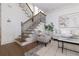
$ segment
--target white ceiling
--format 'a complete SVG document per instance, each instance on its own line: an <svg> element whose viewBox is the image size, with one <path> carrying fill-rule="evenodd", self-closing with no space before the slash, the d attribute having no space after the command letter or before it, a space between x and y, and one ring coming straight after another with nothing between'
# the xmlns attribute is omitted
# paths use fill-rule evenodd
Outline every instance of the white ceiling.
<svg viewBox="0 0 79 59"><path fill-rule="evenodd" d="M46 13L48 13L59 8L67 6L73 5L77 4L75 5L79 5L79 4L75 3L34 3L32 4L36 6Z"/></svg>

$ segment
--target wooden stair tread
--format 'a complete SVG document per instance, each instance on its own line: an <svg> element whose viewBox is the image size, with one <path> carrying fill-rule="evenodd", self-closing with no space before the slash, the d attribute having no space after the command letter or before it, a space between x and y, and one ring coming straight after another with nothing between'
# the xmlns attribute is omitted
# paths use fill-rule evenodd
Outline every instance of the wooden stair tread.
<svg viewBox="0 0 79 59"><path fill-rule="evenodd" d="M21 41L17 39L14 41L21 46L24 46L29 44L33 42L35 41L26 41L28 40ZM31 39L33 38L29 38L27 39Z"/></svg>

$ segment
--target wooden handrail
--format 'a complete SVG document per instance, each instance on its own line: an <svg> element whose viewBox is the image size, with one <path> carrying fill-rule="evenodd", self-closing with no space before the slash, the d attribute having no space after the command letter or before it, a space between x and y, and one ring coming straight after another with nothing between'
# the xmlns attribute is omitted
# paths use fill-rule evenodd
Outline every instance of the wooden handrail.
<svg viewBox="0 0 79 59"><path fill-rule="evenodd" d="M36 17L39 13L43 14L45 17L46 15L44 13L40 12L37 14L35 15L23 23L24 24L31 20L32 20L32 18Z"/></svg>
<svg viewBox="0 0 79 59"><path fill-rule="evenodd" d="M29 6L27 2L26 4L32 13L33 15L33 12ZM46 13L45 15L44 13L40 11L40 13L44 14L46 17Z"/></svg>
<svg viewBox="0 0 79 59"><path fill-rule="evenodd" d="M33 12L29 6L27 2L26 4L32 13L33 15Z"/></svg>
<svg viewBox="0 0 79 59"><path fill-rule="evenodd" d="M40 11L39 13L42 13L45 17L46 15L46 14Z"/></svg>
<svg viewBox="0 0 79 59"><path fill-rule="evenodd" d="M34 13L31 9L29 5L28 4L27 2L26 4L30 10L32 14L32 17L33 17ZM33 18L32 18L32 22L33 22Z"/></svg>

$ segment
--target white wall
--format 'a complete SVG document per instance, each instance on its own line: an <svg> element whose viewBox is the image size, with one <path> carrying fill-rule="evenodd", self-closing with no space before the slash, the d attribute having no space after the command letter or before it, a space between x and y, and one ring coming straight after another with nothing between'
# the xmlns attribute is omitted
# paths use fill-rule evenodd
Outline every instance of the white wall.
<svg viewBox="0 0 79 59"><path fill-rule="evenodd" d="M59 31L59 26L58 19L59 21L59 16L66 14L72 13L79 12L79 4L70 4L72 5L67 5L55 10L48 13L46 19L46 23L49 24L51 22L53 22L55 29L57 29L58 33Z"/></svg>
<svg viewBox="0 0 79 59"><path fill-rule="evenodd" d="M21 34L21 21L25 21L29 18L27 17L26 16L22 10L16 2L16 4L14 3L9 4L11 3L2 3L1 6L1 10L2 8L1 13L1 18L2 16L1 23L1 32L2 30L1 34L2 38L1 39L1 43L2 45L5 44L9 43L14 42L15 38L19 37L17 36ZM7 22L7 20L10 20L12 22Z"/></svg>
<svg viewBox="0 0 79 59"><path fill-rule="evenodd" d="M22 8L18 6L20 5L17 3L2 3L1 6L1 44L3 45L9 43L14 42L15 39L20 35L21 35L21 22L24 22L29 19L25 13L26 12L22 11ZM32 4L29 3L30 8L31 6L31 8L33 12L33 8ZM39 11L36 9L35 12L36 10L35 14ZM10 22L6 21L8 20L12 21Z"/></svg>

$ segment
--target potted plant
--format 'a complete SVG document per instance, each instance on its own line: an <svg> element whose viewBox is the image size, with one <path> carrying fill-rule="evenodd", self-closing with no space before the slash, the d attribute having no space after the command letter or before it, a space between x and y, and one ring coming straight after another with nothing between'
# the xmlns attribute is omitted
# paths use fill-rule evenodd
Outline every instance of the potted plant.
<svg viewBox="0 0 79 59"><path fill-rule="evenodd" d="M49 33L47 34L50 34L52 37L53 31L54 26L53 23L50 23L50 24L43 26L45 27L45 31Z"/></svg>

